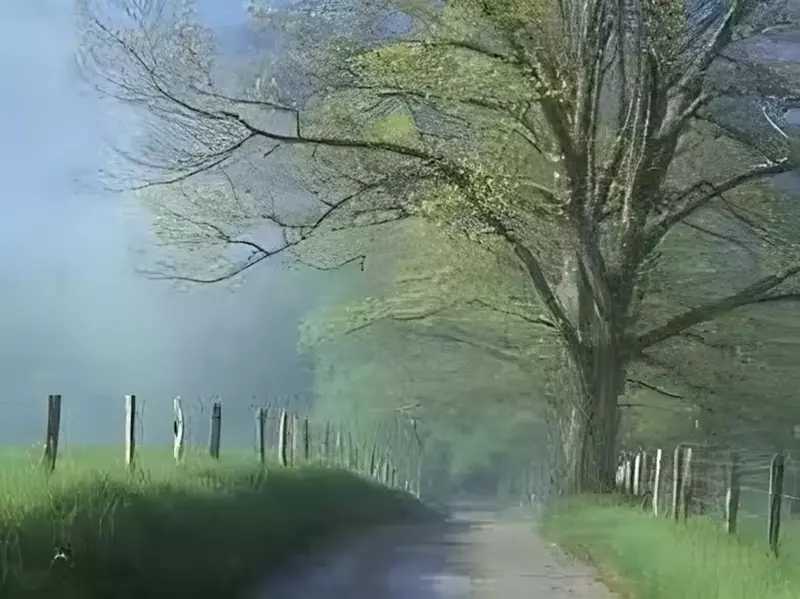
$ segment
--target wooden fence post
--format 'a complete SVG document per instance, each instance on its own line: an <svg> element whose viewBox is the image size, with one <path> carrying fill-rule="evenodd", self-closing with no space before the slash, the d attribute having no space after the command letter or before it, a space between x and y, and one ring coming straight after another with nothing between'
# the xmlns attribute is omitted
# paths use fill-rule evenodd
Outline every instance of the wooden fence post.
<svg viewBox="0 0 800 599"><path fill-rule="evenodd" d="M384 458L383 462L383 466L381 480L383 484L388 486L390 478L390 466L388 458Z"/></svg>
<svg viewBox="0 0 800 599"><path fill-rule="evenodd" d="M356 471L359 469L358 456L358 449L356 444L353 438L352 431L348 430L347 449L347 468L352 471Z"/></svg>
<svg viewBox="0 0 800 599"><path fill-rule="evenodd" d="M647 451L643 451L641 459L641 485L642 495L647 495L650 491L651 480L650 479L650 457Z"/></svg>
<svg viewBox="0 0 800 599"><path fill-rule="evenodd" d="M373 443L370 455L369 466L369 475L373 478L377 478L378 474L376 469L377 455L377 444Z"/></svg>
<svg viewBox="0 0 800 599"><path fill-rule="evenodd" d="M185 437L184 414L182 408L180 396L174 398L173 405L174 416L173 425L173 455L176 463L180 463L184 457L185 443Z"/></svg>
<svg viewBox="0 0 800 599"><path fill-rule="evenodd" d="M219 459L221 439L221 429L222 407L221 402L217 401L212 404L211 425L211 429L209 449L210 456L215 459Z"/></svg>
<svg viewBox="0 0 800 599"><path fill-rule="evenodd" d="M656 452L654 464L654 473L653 486L652 505L654 517L659 515L660 492L661 488L662 459L663 455L661 448L658 448Z"/></svg>
<svg viewBox="0 0 800 599"><path fill-rule="evenodd" d="M288 415L285 409L281 413L279 423L279 432L278 445L279 461L282 467L288 467L288 457L287 453L288 443Z"/></svg>
<svg viewBox="0 0 800 599"><path fill-rule="evenodd" d="M303 453L303 459L305 463L309 462L310 458L310 450L311 452L310 444L311 444L309 419L305 417L302 422L302 431Z"/></svg>
<svg viewBox="0 0 800 599"><path fill-rule="evenodd" d="M323 459L327 461L330 459L330 440L331 428L330 421L326 421L325 424L323 438L323 446L322 451L323 455Z"/></svg>
<svg viewBox="0 0 800 599"><path fill-rule="evenodd" d="M59 439L61 414L61 394L50 394L48 398L46 433L46 437L43 457L42 462L45 468L49 472L53 472L55 468L57 459Z"/></svg>
<svg viewBox="0 0 800 599"><path fill-rule="evenodd" d="M681 496L683 492L682 467L683 448L681 444L677 444L675 448L673 455L672 503L671 509L672 513L672 518L677 521L680 514Z"/></svg>
<svg viewBox="0 0 800 599"><path fill-rule="evenodd" d="M688 518L693 497L692 489L693 485L692 480L692 459L693 451L692 447L687 447L684 454L682 480L682 492L681 496L683 516L684 521Z"/></svg>
<svg viewBox="0 0 800 599"><path fill-rule="evenodd" d="M737 523L740 495L740 484L739 457L736 452L732 452L730 458L730 462L728 470L728 475L725 504L726 530L728 534L735 534L737 529Z"/></svg>
<svg viewBox="0 0 800 599"><path fill-rule="evenodd" d="M783 489L785 469L785 454L782 451L773 457L770 469L769 508L768 533L768 538L769 546L773 554L777 556L780 536L781 511L783 495Z"/></svg>
<svg viewBox="0 0 800 599"><path fill-rule="evenodd" d="M259 460L262 465L266 463L266 425L268 410L263 407L259 407L256 412L257 441L258 445Z"/></svg>
<svg viewBox="0 0 800 599"><path fill-rule="evenodd" d="M344 447L342 441L342 433L341 426L337 426L335 438L335 445L336 459L337 465L341 466L345 466L344 451Z"/></svg>
<svg viewBox="0 0 800 599"><path fill-rule="evenodd" d="M643 494L642 485L642 458L643 454L640 450L634 458L632 494L636 496Z"/></svg>
<svg viewBox="0 0 800 599"><path fill-rule="evenodd" d="M137 405L136 396L132 394L125 396L125 465L128 470L133 470L135 467L135 457L136 447L135 428L137 413Z"/></svg>
<svg viewBox="0 0 800 599"><path fill-rule="evenodd" d="M625 480L624 487L625 493L629 495L633 493L633 489L634 473L633 463L630 456L626 456L625 459L624 473Z"/></svg>
<svg viewBox="0 0 800 599"><path fill-rule="evenodd" d="M298 416L293 416L291 420L291 429L290 433L291 441L291 462L293 466L297 465L298 461L300 437L299 433L300 431L300 425Z"/></svg>

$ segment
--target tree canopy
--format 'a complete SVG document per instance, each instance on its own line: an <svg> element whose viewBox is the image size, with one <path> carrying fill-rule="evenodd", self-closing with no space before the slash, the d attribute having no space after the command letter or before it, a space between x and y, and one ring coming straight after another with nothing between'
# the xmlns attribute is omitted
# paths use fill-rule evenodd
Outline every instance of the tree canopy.
<svg viewBox="0 0 800 599"><path fill-rule="evenodd" d="M191 14L166 2L120 0L121 14L86 10L83 64L104 92L145 111L150 133L124 155L137 166L135 187L146 191L161 215L162 233L181 246L222 249L222 261L201 261L208 274L169 272L164 276L201 282L226 281L278 253L288 252L322 270L348 263L369 264L365 241L330 245L315 253L311 237L331 240L343 229L372 229L387 222L422 217L444 225L460 244L465 239L509 263L521 275L519 291L490 285L491 302L474 290L461 288L446 309L486 306L481 320L490 322L492 313L539 327L540 332L522 341L522 357L537 360L542 339L557 339L573 374L565 442L574 486L606 484L613 472L620 404L636 368L653 364L671 341L744 306L764 306L798 298L793 284L799 272L793 205L762 182L797 167L796 145L776 122L775 109L784 97L773 97L757 135L745 136L737 126L715 117L714 103L745 96L719 64L741 32L756 33L780 15L775 6L737 0L702 4L550 0L455 0L438 5L426 2L298 4L278 17L254 7L253 14L264 26L295 32L302 38L291 54L293 69L281 61L266 65L249 90L227 90L215 82L213 38L192 23ZM407 302L394 299L356 311L362 323L405 319ZM781 75L732 59L733 67L754 70L788 97L791 86ZM679 241L688 236L725 241L725 252ZM356 16L361 38L341 36L344 15ZM734 250L736 278L718 276ZM454 254L468 273L474 251ZM490 351L509 353L497 336ZM281 233L276 236L255 233L266 225Z"/></svg>

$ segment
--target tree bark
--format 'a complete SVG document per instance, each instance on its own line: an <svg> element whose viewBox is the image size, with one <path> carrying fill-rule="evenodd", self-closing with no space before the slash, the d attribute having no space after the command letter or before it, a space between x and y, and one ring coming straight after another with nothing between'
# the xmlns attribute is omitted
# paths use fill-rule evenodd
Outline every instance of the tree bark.
<svg viewBox="0 0 800 599"><path fill-rule="evenodd" d="M569 493L592 492L607 492L613 490L617 460L619 398L623 393L627 362L625 355L626 300L622 298L625 305L601 315L594 297L593 291L580 268L575 273L579 346L572 356L573 367L577 378L576 392L570 412L570 421L565 442L566 471L565 490Z"/></svg>
<svg viewBox="0 0 800 599"><path fill-rule="evenodd" d="M581 376L580 393L572 407L566 445L566 489L567 493L608 492L613 491L617 458L619 398L623 390L624 364L619 352L611 351L606 352L598 348L599 354L592 364L580 366Z"/></svg>

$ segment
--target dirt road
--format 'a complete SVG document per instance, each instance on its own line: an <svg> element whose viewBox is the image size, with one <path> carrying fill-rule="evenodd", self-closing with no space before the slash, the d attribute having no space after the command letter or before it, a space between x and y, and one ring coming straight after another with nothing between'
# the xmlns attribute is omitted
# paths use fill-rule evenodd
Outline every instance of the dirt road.
<svg viewBox="0 0 800 599"><path fill-rule="evenodd" d="M532 521L506 518L481 508L460 506L453 516L444 523L409 525L380 528L360 538L299 559L253 596L257 599L586 599L610 599L614 597L603 585L597 582L591 569L575 562L536 536Z"/></svg>

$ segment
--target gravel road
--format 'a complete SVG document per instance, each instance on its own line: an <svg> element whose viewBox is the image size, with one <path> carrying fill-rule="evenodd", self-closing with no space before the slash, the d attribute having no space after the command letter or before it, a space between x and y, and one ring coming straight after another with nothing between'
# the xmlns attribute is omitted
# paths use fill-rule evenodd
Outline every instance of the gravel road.
<svg viewBox="0 0 800 599"><path fill-rule="evenodd" d="M407 525L378 528L360 537L299 558L252 595L253 599L524 599L614 599L614 595L596 580L591 569L574 561L536 535L532 521L503 517L484 508L461 505L446 522Z"/></svg>

